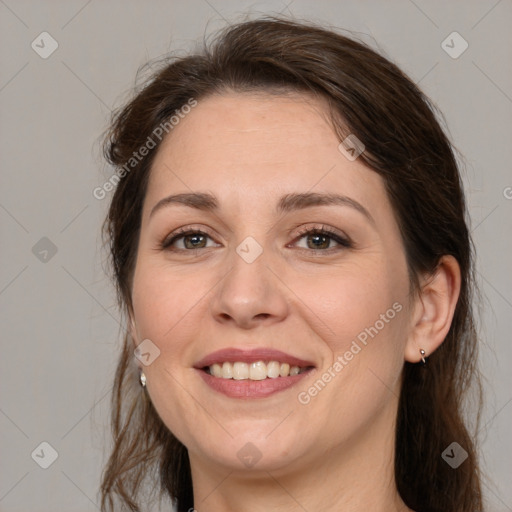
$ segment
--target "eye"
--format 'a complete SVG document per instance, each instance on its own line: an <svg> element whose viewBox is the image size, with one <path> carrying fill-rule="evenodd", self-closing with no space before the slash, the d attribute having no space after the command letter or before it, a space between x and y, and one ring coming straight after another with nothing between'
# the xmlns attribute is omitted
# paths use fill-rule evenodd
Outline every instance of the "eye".
<svg viewBox="0 0 512 512"><path fill-rule="evenodd" d="M325 226L320 227L307 228L299 232L299 235L292 244L302 250L311 250L319 252L329 252L352 247L351 241L340 233ZM160 244L161 250L178 251L190 251L218 246L207 232L199 229L182 228L167 236ZM298 245L304 238L305 246Z"/></svg>
<svg viewBox="0 0 512 512"><path fill-rule="evenodd" d="M214 246L215 245L208 245L208 239L212 240L209 234L201 230L185 229L181 229L173 233L164 239L161 244L161 249L174 250L189 250L202 249Z"/></svg>
<svg viewBox="0 0 512 512"><path fill-rule="evenodd" d="M346 248L352 247L352 245L348 238L345 237L339 233L327 227L323 226L320 228L309 228L300 232L295 244L296 245L301 249L330 252L332 250L340 249L340 246ZM305 238L305 247L296 244ZM336 243L338 247L332 245Z"/></svg>

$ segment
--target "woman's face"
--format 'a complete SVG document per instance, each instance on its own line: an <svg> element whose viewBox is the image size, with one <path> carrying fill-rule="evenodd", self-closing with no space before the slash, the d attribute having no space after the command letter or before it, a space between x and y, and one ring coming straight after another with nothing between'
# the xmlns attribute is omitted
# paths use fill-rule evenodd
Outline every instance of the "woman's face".
<svg viewBox="0 0 512 512"><path fill-rule="evenodd" d="M307 465L349 453L358 457L357 446L391 446L406 343L410 327L409 283L404 250L382 177L338 149L339 142L328 122L325 104L301 95L278 96L230 93L201 99L164 141L153 164L144 207L133 286L133 334L136 342L151 348L144 371L151 400L164 423L188 449L192 464L278 471Z"/></svg>

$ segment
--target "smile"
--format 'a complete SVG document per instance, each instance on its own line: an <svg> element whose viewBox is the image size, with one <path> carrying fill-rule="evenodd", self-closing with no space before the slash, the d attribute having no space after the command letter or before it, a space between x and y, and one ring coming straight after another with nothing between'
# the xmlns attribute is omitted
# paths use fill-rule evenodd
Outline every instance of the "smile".
<svg viewBox="0 0 512 512"><path fill-rule="evenodd" d="M212 353L196 363L194 367L202 379L210 388L231 398L263 398L292 387L315 369L315 365L311 362L274 349L264 348L250 350L230 348Z"/></svg>

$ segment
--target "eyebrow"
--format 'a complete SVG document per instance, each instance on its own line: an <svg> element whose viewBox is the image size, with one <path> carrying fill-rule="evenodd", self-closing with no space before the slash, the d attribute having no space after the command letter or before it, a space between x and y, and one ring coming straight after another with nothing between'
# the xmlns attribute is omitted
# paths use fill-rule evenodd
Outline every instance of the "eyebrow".
<svg viewBox="0 0 512 512"><path fill-rule="evenodd" d="M285 213L310 207L328 205L347 206L352 208L364 215L375 226L375 221L370 213L365 207L355 200L343 195L328 193L321 193L307 192L305 193L293 193L282 196L278 201L276 209L278 213ZM157 211L174 204L179 204L200 210L209 211L219 211L219 204L216 197L209 193L181 193L168 196L157 202L150 212L150 219Z"/></svg>

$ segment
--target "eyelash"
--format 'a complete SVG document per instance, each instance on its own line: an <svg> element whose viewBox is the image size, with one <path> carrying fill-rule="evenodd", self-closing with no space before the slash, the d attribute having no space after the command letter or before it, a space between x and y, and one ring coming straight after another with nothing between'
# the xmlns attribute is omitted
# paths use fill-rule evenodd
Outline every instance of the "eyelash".
<svg viewBox="0 0 512 512"><path fill-rule="evenodd" d="M323 235L335 241L341 247L331 247L327 249L309 249L299 248L299 250L310 252L317 252L330 253L341 249L342 248L351 248L353 245L349 238L341 235L329 227L322 225L321 228L316 227L312 228L307 228L300 230L295 238L293 243L296 243L307 235ZM210 234L200 229L181 228L167 236L159 245L161 250L164 250L178 252L192 252L205 248L189 249L178 249L172 248L172 244L178 240L190 235L199 234L213 239Z"/></svg>

